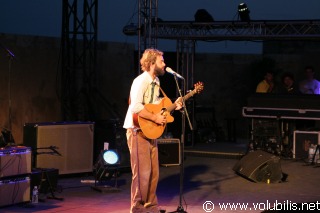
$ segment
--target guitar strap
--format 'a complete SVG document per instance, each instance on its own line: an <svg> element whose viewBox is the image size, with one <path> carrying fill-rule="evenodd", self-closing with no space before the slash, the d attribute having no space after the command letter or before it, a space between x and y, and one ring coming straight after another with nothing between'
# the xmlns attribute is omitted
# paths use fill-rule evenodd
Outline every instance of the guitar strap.
<svg viewBox="0 0 320 213"><path fill-rule="evenodd" d="M167 96L160 86L159 87L161 92L163 93L164 97L168 97Z"/></svg>
<svg viewBox="0 0 320 213"><path fill-rule="evenodd" d="M159 87L161 92L163 93L164 97L167 97L166 93L164 92L160 86ZM131 101L130 94L128 100L128 105L130 105Z"/></svg>

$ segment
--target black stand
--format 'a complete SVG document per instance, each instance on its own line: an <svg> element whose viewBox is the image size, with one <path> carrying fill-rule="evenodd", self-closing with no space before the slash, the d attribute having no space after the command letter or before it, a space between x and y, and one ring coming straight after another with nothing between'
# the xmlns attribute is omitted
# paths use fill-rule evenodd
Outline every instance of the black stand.
<svg viewBox="0 0 320 213"><path fill-rule="evenodd" d="M320 152L320 146L318 143L315 150L315 151L313 155L311 163L312 165L316 164L318 159L315 159L316 157L317 152Z"/></svg>
<svg viewBox="0 0 320 213"><path fill-rule="evenodd" d="M283 131L282 124L283 126L283 121L282 121L280 116L277 116L277 126L278 138L277 145L280 147L276 147L275 154L278 154L280 158L283 150L283 140L282 140L283 135Z"/></svg>
<svg viewBox="0 0 320 213"><path fill-rule="evenodd" d="M97 176L97 171L95 171L95 179L94 186L91 186L92 189L103 193L110 192L120 192L121 190L118 186L118 167L114 168L113 167L114 173L112 173L112 177L113 175L115 179L115 183L114 187L112 186L100 184L99 186L98 182L100 181L100 183L102 182L102 178L100 177L99 179ZM106 170L101 174L105 175ZM103 168L104 170L106 169L104 168Z"/></svg>
<svg viewBox="0 0 320 213"><path fill-rule="evenodd" d="M11 68L12 62L15 57L15 56L10 50L5 47L0 43L1 48L2 48L7 52L7 56L9 57L8 77L8 104L9 110L8 108L9 113L8 124L8 128L7 128L11 133L12 123L11 100ZM9 141L13 142L12 136L10 133L10 137L11 137ZM11 145L13 145L12 143Z"/></svg>
<svg viewBox="0 0 320 213"><path fill-rule="evenodd" d="M99 155L94 167L94 178L95 176L94 186L91 186L92 189L101 192L118 192L122 190L118 187L118 179L119 169L118 165L105 165L102 155L103 154L103 150L101 150L101 154ZM104 179L108 178L112 179L113 176L115 179L115 183L114 187L108 185L102 184Z"/></svg>
<svg viewBox="0 0 320 213"><path fill-rule="evenodd" d="M49 196L46 197L49 199L53 199L63 201L64 199L65 198L60 198L56 197L54 193L54 189L52 185L52 183L48 174L48 170L47 172L44 168L41 172L41 182L39 187L39 191L41 190L42 184L46 181L47 181L51 195L51 197Z"/></svg>
<svg viewBox="0 0 320 213"><path fill-rule="evenodd" d="M50 147L36 148L33 153L31 163L33 168L36 168L36 156L42 154L48 154L52 155L63 156L56 150L59 147L51 146ZM55 196L54 191L52 184L52 183L48 174L48 171L45 169L41 169L41 180L39 188L39 192L42 185L45 181L47 181L51 195L51 197L48 196L47 198L49 199L53 199L60 200L60 201L64 200L63 198L59 198ZM52 151L50 151L40 152L36 151L41 149L48 149ZM43 201L45 200L40 200Z"/></svg>
<svg viewBox="0 0 320 213"><path fill-rule="evenodd" d="M276 147L275 154L279 154L277 155L281 158L287 158L291 156L291 150L288 148L290 145L290 129L288 121L282 119L281 116L278 116L277 119L277 129L278 133L277 144L278 146ZM287 146L287 147L285 147L284 140L286 136L288 137ZM285 125L288 125L286 128Z"/></svg>
<svg viewBox="0 0 320 213"><path fill-rule="evenodd" d="M32 167L35 168L36 168L36 156L42 154L48 154L52 155L63 156L55 149L57 149L59 148L55 146L52 146L48 147L42 147L31 150L33 151L32 156ZM42 149L48 150L48 149L52 151L50 151L39 152L36 150L41 150L39 149L44 150Z"/></svg>
<svg viewBox="0 0 320 213"><path fill-rule="evenodd" d="M263 139L258 141L260 142L259 143L255 141L254 135L256 134L253 126L254 120L252 120L251 135L251 141L250 139L246 152L247 155L250 152L256 151L257 149L261 149L272 154L277 155L281 157L283 150L283 131L282 124L283 126L283 121L280 116L277 116L275 124L276 127L275 134L269 135L264 135L263 133ZM274 136L276 139L275 143L269 143L268 138L269 140L270 136ZM274 119L270 120L273 121L273 120Z"/></svg>
<svg viewBox="0 0 320 213"><path fill-rule="evenodd" d="M185 99L184 101L177 79L177 76L175 75L174 74L176 85L183 103L182 118L182 129L180 145L180 151L179 149L180 155L180 186L179 201L179 205L177 208L177 210L172 212L172 213L175 212L187 213L184 209L182 203L183 191L184 173L184 148L185 130L185 117L187 116L191 130L193 129L189 118L185 103Z"/></svg>

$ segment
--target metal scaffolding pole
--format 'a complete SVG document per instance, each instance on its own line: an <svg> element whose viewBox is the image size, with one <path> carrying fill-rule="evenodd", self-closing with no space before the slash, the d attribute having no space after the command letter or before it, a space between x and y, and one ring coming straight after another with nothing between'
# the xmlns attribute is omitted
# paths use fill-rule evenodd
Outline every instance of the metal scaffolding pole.
<svg viewBox="0 0 320 213"><path fill-rule="evenodd" d="M61 79L61 108L63 120L89 120L92 115L90 111L90 95L92 88L96 81L97 39L97 26L98 0L63 0L62 31L62 56Z"/></svg>
<svg viewBox="0 0 320 213"><path fill-rule="evenodd" d="M144 50L148 48L157 48L157 28L153 26L157 22L158 16L158 0L139 0L138 13L138 61L139 61ZM138 66L138 73L140 73L140 66Z"/></svg>

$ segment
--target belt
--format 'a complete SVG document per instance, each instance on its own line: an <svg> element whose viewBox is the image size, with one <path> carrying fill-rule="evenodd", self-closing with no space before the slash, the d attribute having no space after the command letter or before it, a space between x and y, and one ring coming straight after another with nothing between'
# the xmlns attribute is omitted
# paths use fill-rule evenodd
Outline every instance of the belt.
<svg viewBox="0 0 320 213"><path fill-rule="evenodd" d="M139 136L145 139L150 140L150 139L145 136L141 129L139 129L136 131Z"/></svg>

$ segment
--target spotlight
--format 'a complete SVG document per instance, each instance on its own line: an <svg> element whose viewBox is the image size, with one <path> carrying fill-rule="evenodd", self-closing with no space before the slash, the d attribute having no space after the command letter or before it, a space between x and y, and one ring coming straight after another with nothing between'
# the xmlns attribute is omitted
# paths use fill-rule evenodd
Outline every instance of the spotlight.
<svg viewBox="0 0 320 213"><path fill-rule="evenodd" d="M123 32L125 35L132 36L138 35L138 29L137 25L136 25L132 23L129 25L127 25L123 27Z"/></svg>
<svg viewBox="0 0 320 213"><path fill-rule="evenodd" d="M114 150L111 149L107 150L102 150L100 154L95 165L95 174L96 180L107 179L113 178L112 177L112 176L115 170L117 170L119 165L120 165L120 158L118 154L117 150Z"/></svg>
<svg viewBox="0 0 320 213"><path fill-rule="evenodd" d="M119 165L120 163L120 159L117 151L115 150L106 150L102 151L102 157L104 161L104 165Z"/></svg>
<svg viewBox="0 0 320 213"><path fill-rule="evenodd" d="M250 11L245 3L240 3L238 6L238 14L240 18L241 21L248 22L250 21L250 14L249 16Z"/></svg>
<svg viewBox="0 0 320 213"><path fill-rule="evenodd" d="M110 150L102 150L95 165L95 185L91 187L96 190L101 192L108 191L120 191L117 184L118 168L120 164L120 158L118 153L117 150L108 149ZM114 176L115 180L115 186L113 187L102 184L104 180L109 180L113 178Z"/></svg>
<svg viewBox="0 0 320 213"><path fill-rule="evenodd" d="M196 22L214 22L214 19L208 11L204 9L198 9L194 15L195 21Z"/></svg>

